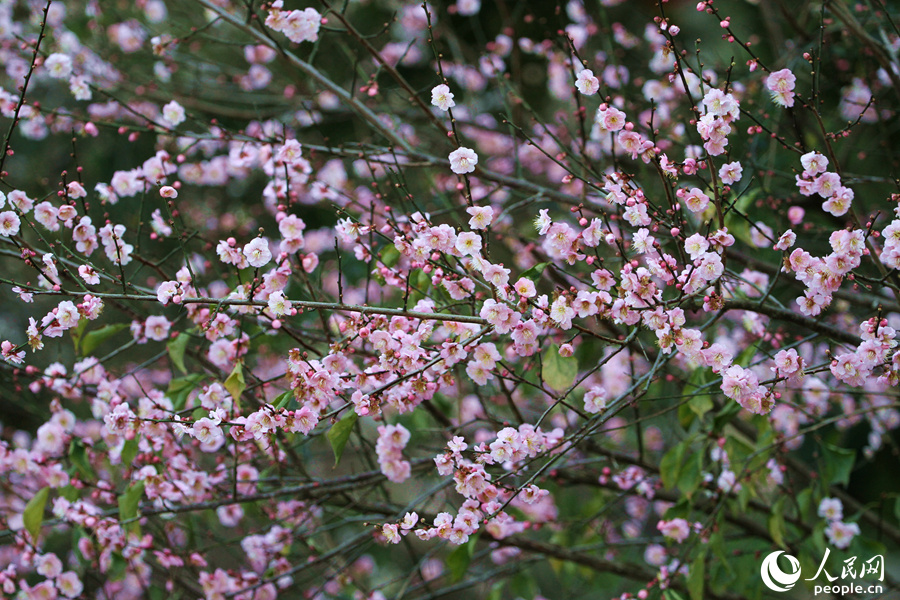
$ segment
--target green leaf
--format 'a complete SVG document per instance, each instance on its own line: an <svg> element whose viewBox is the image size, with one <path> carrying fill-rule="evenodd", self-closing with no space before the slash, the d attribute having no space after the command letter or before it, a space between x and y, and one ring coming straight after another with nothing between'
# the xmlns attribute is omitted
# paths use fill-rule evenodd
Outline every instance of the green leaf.
<svg viewBox="0 0 900 600"><path fill-rule="evenodd" d="M224 386L232 396L235 406L237 406L241 395L246 388L246 384L243 375L242 362L237 362L231 373L225 381Z"/></svg>
<svg viewBox="0 0 900 600"><path fill-rule="evenodd" d="M722 408L716 415L713 420L713 431L717 433L721 432L724 427L740 412L741 406L735 401L726 399Z"/></svg>
<svg viewBox="0 0 900 600"><path fill-rule="evenodd" d="M71 338L72 338L76 355L81 355L80 348L81 340L88 323L88 319L81 317L76 327L71 330Z"/></svg>
<svg viewBox="0 0 900 600"><path fill-rule="evenodd" d="M784 540L785 532L785 522L784 518L785 502L787 496L782 495L775 503L772 508L772 511L768 519L768 530L773 541L782 549L789 550Z"/></svg>
<svg viewBox="0 0 900 600"><path fill-rule="evenodd" d="M79 489L72 485L68 485L56 490L60 497L64 498L70 502L74 502L79 499L80 496Z"/></svg>
<svg viewBox="0 0 900 600"><path fill-rule="evenodd" d="M129 328L129 324L120 323L115 324L110 324L85 334L81 340L81 355L86 356L91 355L98 346L121 331Z"/></svg>
<svg viewBox="0 0 900 600"><path fill-rule="evenodd" d="M138 443L136 439L130 439L125 442L121 454L121 464L125 467L130 467L138 451Z"/></svg>
<svg viewBox="0 0 900 600"><path fill-rule="evenodd" d="M700 367L695 369L691 374L683 389L682 394L689 399L687 402L679 407L678 415L679 421L683 428L687 429L695 419L695 416L700 417L714 408L714 404L710 396L706 393L700 390L709 383L709 371L705 368Z"/></svg>
<svg viewBox="0 0 900 600"><path fill-rule="evenodd" d="M732 364L743 366L741 367L747 368L757 351L757 345L753 344L742 351L737 357Z"/></svg>
<svg viewBox="0 0 900 600"><path fill-rule="evenodd" d="M829 484L842 484L846 486L849 482L850 475L852 471L856 454L854 450L840 448L824 442L822 446L824 466L823 471L825 481Z"/></svg>
<svg viewBox="0 0 900 600"><path fill-rule="evenodd" d="M689 574L687 582L687 588L691 600L703 600L703 596L705 575L705 552L702 552L692 563L689 570Z"/></svg>
<svg viewBox="0 0 900 600"><path fill-rule="evenodd" d="M36 493L32 499L27 503L23 512L23 523L25 528L31 536L32 540L37 540L40 532L43 519L45 506L49 495L49 487L44 487Z"/></svg>
<svg viewBox="0 0 900 600"><path fill-rule="evenodd" d="M684 461L677 478L677 486L689 499L703 481L703 464L704 452L697 452Z"/></svg>
<svg viewBox="0 0 900 600"><path fill-rule="evenodd" d="M467 542L459 546L450 553L444 561L451 575L451 581L454 583L460 581L465 574L471 562L474 552L477 536L471 536Z"/></svg>
<svg viewBox="0 0 900 600"><path fill-rule="evenodd" d="M172 379L169 384L165 396L172 400L175 410L178 411L182 410L191 391L204 379L204 375L195 373L181 378Z"/></svg>
<svg viewBox="0 0 900 600"><path fill-rule="evenodd" d="M666 489L672 489L678 480L679 475L682 468L687 447L687 442L684 441L670 448L663 457L660 464L660 477Z"/></svg>
<svg viewBox="0 0 900 600"><path fill-rule="evenodd" d="M293 398L293 391L289 390L281 394L274 399L272 403L276 410L281 409L286 407Z"/></svg>
<svg viewBox="0 0 900 600"><path fill-rule="evenodd" d="M492 585L490 592L487 597L487 600L502 600L502 592L505 582L499 581Z"/></svg>
<svg viewBox="0 0 900 600"><path fill-rule="evenodd" d="M563 357L559 355L559 349L556 344L552 344L545 353L543 357L542 370L542 379L548 386L557 391L564 391L573 383L578 372L578 365L576 357Z"/></svg>
<svg viewBox="0 0 900 600"><path fill-rule="evenodd" d="M187 345L191 337L186 333L181 333L174 339L167 343L168 354L173 363L183 374L187 373L186 367L184 361L184 357Z"/></svg>
<svg viewBox="0 0 900 600"><path fill-rule="evenodd" d="M118 504L120 521L125 521L137 517L139 504L144 492L145 482L141 480L130 485L125 492L118 497Z"/></svg>
<svg viewBox="0 0 900 600"><path fill-rule="evenodd" d="M335 467L339 463L345 447L355 424L358 419L358 415L353 411L349 411L342 419L333 425L326 435L332 448L335 458Z"/></svg>
<svg viewBox="0 0 900 600"><path fill-rule="evenodd" d="M87 451L81 440L76 438L71 443L69 449L69 458L79 474L84 481L91 481L96 477L87 457Z"/></svg>
<svg viewBox="0 0 900 600"><path fill-rule="evenodd" d="M544 263L539 263L529 268L521 274L521 277L529 279L536 283L539 280L543 272L550 263L548 262L542 262Z"/></svg>
<svg viewBox="0 0 900 600"><path fill-rule="evenodd" d="M729 557L724 540L724 537L721 532L716 532L710 536L710 545L717 559L716 563L721 565L725 568L732 578L734 577L734 571L730 564Z"/></svg>
<svg viewBox="0 0 900 600"><path fill-rule="evenodd" d="M382 249L380 254L381 262L387 267L392 267L396 265L400 258L400 251L392 244Z"/></svg>
<svg viewBox="0 0 900 600"><path fill-rule="evenodd" d="M683 596L682 596L677 592L671 588L667 588L664 592L663 596L667 600L684 600Z"/></svg>

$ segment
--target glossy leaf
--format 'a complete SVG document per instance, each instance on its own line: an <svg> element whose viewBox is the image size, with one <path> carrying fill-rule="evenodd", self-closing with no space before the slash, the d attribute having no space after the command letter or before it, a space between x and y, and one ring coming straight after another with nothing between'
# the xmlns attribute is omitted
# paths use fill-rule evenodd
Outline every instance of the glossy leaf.
<svg viewBox="0 0 900 600"><path fill-rule="evenodd" d="M190 337L187 333L181 333L174 339L167 343L167 348L169 356L173 364L184 374L188 373L184 361L184 357Z"/></svg>
<svg viewBox="0 0 900 600"><path fill-rule="evenodd" d="M559 355L559 349L556 344L552 344L544 354L543 358L542 375L542 379L548 386L557 391L564 391L573 383L578 372L578 365L576 357L563 357Z"/></svg>
<svg viewBox="0 0 900 600"><path fill-rule="evenodd" d="M37 540L40 532L44 516L44 511L49 495L49 487L44 487L36 493L26 505L23 512L23 522L24 528L28 531L31 536L32 540Z"/></svg>
<svg viewBox="0 0 900 600"><path fill-rule="evenodd" d="M345 447L355 424L358 419L358 415L354 412L350 411L339 421L333 425L326 435L331 446L335 457L335 466L337 466L342 456Z"/></svg>

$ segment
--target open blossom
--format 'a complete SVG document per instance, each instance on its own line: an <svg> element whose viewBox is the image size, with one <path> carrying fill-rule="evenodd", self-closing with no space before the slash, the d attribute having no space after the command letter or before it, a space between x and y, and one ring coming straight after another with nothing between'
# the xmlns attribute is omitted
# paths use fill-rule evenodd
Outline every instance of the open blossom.
<svg viewBox="0 0 900 600"><path fill-rule="evenodd" d="M843 517L843 508L842 503L839 499L827 497L822 499L819 505L817 513L820 517L824 518L830 521L840 521Z"/></svg>
<svg viewBox="0 0 900 600"><path fill-rule="evenodd" d="M580 93L587 95L593 95L597 93L600 87L600 83L597 77L595 77L592 71L588 69L583 69L578 73L575 84Z"/></svg>
<svg viewBox="0 0 900 600"><path fill-rule="evenodd" d="M44 65L50 77L57 79L63 79L69 77L72 71L72 60L66 55L59 53L53 53L45 60Z"/></svg>
<svg viewBox="0 0 900 600"><path fill-rule="evenodd" d="M788 69L783 69L772 73L766 78L766 87L770 91L773 101L777 104L784 107L792 107L794 104L794 90L796 78L794 74Z"/></svg>
<svg viewBox="0 0 900 600"><path fill-rule="evenodd" d="M478 13L481 7L481 0L457 0L455 7L459 16L472 16Z"/></svg>
<svg viewBox="0 0 900 600"><path fill-rule="evenodd" d="M458 235L455 247L462 255L477 256L479 255L482 247L482 240L478 234L473 232L463 232Z"/></svg>
<svg viewBox="0 0 900 600"><path fill-rule="evenodd" d="M439 108L440 110L445 111L455 106L454 95L446 84L441 84L434 87L431 92L432 94L431 104Z"/></svg>
<svg viewBox="0 0 900 600"><path fill-rule="evenodd" d="M282 32L292 41L296 43L307 41L313 42L317 41L322 19L321 15L315 9L309 8L303 10L283 11L283 0L277 0L271 4L269 15L265 21L265 25L276 31Z"/></svg>
<svg viewBox="0 0 900 600"><path fill-rule="evenodd" d="M857 523L846 523L839 520L834 520L829 523L825 530L825 534L828 539L829 543L839 549L846 549L850 544L854 537L860 534L860 529Z"/></svg>
<svg viewBox="0 0 900 600"><path fill-rule="evenodd" d="M691 212L701 212L706 209L710 201L709 197L698 188L693 188L685 194L683 198L684 203Z"/></svg>
<svg viewBox="0 0 900 600"><path fill-rule="evenodd" d="M162 114L164 120L169 127L176 127L185 121L185 112L183 107L177 102L173 100L168 103L163 107Z"/></svg>
<svg viewBox="0 0 900 600"><path fill-rule="evenodd" d="M291 311L291 301L287 299L282 291L275 291L269 295L268 302L268 308L273 315L277 317L287 314Z"/></svg>
<svg viewBox="0 0 900 600"><path fill-rule="evenodd" d="M485 229L489 227L493 220L493 209L489 206L485 207L467 207L467 213L472 216L469 220L469 225L471 229Z"/></svg>
<svg viewBox="0 0 900 600"><path fill-rule="evenodd" d="M742 166L738 160L733 162L724 164L720 169L718 173L720 178L724 184L731 185L738 181L740 181L742 177Z"/></svg>
<svg viewBox="0 0 900 600"><path fill-rule="evenodd" d="M8 237L16 235L19 231L20 227L20 220L17 214L13 211L4 211L0 213L0 236Z"/></svg>
<svg viewBox="0 0 900 600"><path fill-rule="evenodd" d="M244 246L243 253L250 265L257 268L263 267L272 259L272 255L269 249L267 240L260 238L256 238Z"/></svg>
<svg viewBox="0 0 900 600"><path fill-rule="evenodd" d="M682 542L687 538L690 533L690 525L684 518L676 518L671 520L662 520L657 523L657 529L666 537L678 543Z"/></svg>
<svg viewBox="0 0 900 600"><path fill-rule="evenodd" d="M473 150L465 147L461 147L449 154L449 158L451 165L451 170L457 174L464 174L473 172L478 162L478 156Z"/></svg>

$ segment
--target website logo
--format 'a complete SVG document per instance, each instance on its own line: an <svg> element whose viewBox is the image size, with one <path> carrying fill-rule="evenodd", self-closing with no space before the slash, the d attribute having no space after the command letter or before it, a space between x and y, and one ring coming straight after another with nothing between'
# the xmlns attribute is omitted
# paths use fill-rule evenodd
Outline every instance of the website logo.
<svg viewBox="0 0 900 600"><path fill-rule="evenodd" d="M842 561L840 576L830 574L826 566L831 550L827 548L815 575L803 581L817 581L823 574L826 580L825 585L817 583L812 585L814 595L836 593L845 594L883 594L883 586L862 584L846 581L874 576L880 582L884 581L884 558L881 554L873 556L865 562L857 563L858 557L852 556ZM765 586L776 592L785 592L791 589L801 578L801 568L798 559L781 551L775 551L766 556L761 565L760 574ZM789 565L789 572L783 571L776 560L783 554ZM839 584L834 583L839 579L843 580Z"/></svg>
<svg viewBox="0 0 900 600"><path fill-rule="evenodd" d="M776 551L769 554L764 560L761 566L760 573L763 581L766 586L773 591L782 592L790 590L800 578L801 574L800 565L799 561L793 556L786 554L782 551ZM777 562L777 558L783 554L788 561L791 569L790 573L783 572Z"/></svg>

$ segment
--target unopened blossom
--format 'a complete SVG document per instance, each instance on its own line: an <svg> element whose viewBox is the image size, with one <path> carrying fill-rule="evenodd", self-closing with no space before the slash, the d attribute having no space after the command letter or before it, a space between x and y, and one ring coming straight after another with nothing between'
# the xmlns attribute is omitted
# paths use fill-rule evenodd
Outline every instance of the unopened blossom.
<svg viewBox="0 0 900 600"><path fill-rule="evenodd" d="M465 174L473 172L478 162L478 156L473 150L465 147L461 147L449 154L449 158L451 165L451 170L457 174Z"/></svg>
<svg viewBox="0 0 900 600"><path fill-rule="evenodd" d="M431 92L432 96L431 101L431 105L438 107L441 111L446 111L455 106L454 95L446 84L441 84L434 87Z"/></svg>

